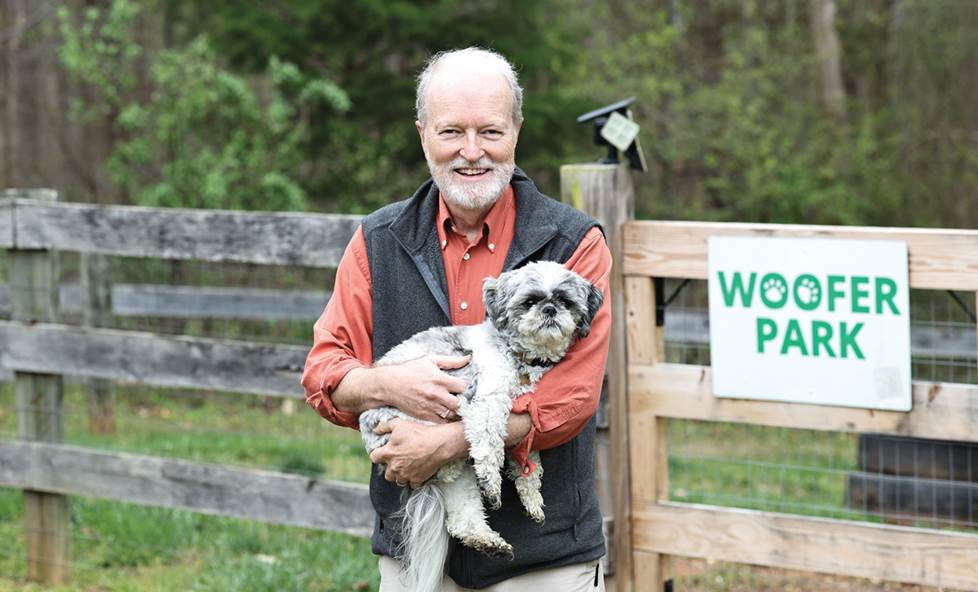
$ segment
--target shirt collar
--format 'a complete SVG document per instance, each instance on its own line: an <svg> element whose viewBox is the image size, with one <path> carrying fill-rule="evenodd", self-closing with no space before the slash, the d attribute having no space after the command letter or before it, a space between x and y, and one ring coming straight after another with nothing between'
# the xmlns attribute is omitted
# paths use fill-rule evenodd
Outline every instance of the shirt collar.
<svg viewBox="0 0 978 592"><path fill-rule="evenodd" d="M507 214L515 208L514 190L511 184L507 184L503 192L487 214L483 224L483 237L487 239L490 251L495 253L495 244L499 242L498 237L505 232L505 228L508 218ZM439 244L443 251L448 245L448 234L451 230L452 226L451 216L444 198L443 193L439 192L439 203L436 228L438 233Z"/></svg>

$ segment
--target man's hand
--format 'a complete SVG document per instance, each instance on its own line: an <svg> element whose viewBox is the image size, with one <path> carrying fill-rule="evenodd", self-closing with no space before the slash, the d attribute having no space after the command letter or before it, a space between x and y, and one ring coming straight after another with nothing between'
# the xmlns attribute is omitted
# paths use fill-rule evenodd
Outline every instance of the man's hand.
<svg viewBox="0 0 978 592"><path fill-rule="evenodd" d="M431 355L397 365L354 369L347 374L330 396L337 409L351 413L361 413L368 409L384 406L392 406L416 418L436 423L443 423L457 419L458 399L456 394L464 391L468 386L466 381L447 374L444 370L464 367L470 362L471 356L446 356Z"/></svg>
<svg viewBox="0 0 978 592"><path fill-rule="evenodd" d="M458 419L457 412L459 401L457 395L465 390L468 385L466 381L447 374L444 370L465 367L470 361L472 356L448 356L430 355L401 364L382 367L388 404L416 418L437 423L441 423Z"/></svg>
<svg viewBox="0 0 978 592"><path fill-rule="evenodd" d="M425 425L402 419L393 419L378 426L374 431L378 434L391 434L387 444L372 451L369 457L374 464L386 464L385 479L402 486L408 485L416 489L434 475L442 465L451 460L466 457L468 453L468 445L465 439L461 421L437 425Z"/></svg>

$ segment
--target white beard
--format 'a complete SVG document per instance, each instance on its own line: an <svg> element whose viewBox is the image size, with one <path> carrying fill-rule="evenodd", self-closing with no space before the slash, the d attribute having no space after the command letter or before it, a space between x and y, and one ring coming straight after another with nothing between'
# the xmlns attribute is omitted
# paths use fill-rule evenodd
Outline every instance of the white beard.
<svg viewBox="0 0 978 592"><path fill-rule="evenodd" d="M436 184L448 202L466 209L475 210L482 210L495 203L511 180L515 169L515 163L498 164L485 156L476 162L470 162L460 157L447 164L436 164L426 154L429 170ZM489 168L488 178L477 182L456 182L453 170L460 167Z"/></svg>

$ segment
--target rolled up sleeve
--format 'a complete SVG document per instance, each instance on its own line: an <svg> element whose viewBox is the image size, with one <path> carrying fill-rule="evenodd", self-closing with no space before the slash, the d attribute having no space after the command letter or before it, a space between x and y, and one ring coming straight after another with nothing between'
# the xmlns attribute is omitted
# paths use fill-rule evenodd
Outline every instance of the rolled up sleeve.
<svg viewBox="0 0 978 592"><path fill-rule="evenodd" d="M306 359L301 382L305 391L307 403L323 417L332 423L345 427L358 428L358 415L341 411L334 406L330 394L352 369L370 366L372 358L372 306L370 274L362 228L358 228L346 249L337 268L334 290L324 311L313 327L313 345Z"/></svg>

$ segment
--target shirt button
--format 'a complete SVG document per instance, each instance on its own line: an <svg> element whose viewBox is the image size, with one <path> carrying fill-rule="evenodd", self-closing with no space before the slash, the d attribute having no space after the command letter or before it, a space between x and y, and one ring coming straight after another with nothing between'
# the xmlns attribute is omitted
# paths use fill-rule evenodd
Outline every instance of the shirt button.
<svg viewBox="0 0 978 592"><path fill-rule="evenodd" d="M468 260L470 259L470 254L471 253L468 252L464 253L462 258L467 261Z"/></svg>
<svg viewBox="0 0 978 592"><path fill-rule="evenodd" d="M464 301L460 303L460 309L464 311L468 309L468 304Z"/></svg>

